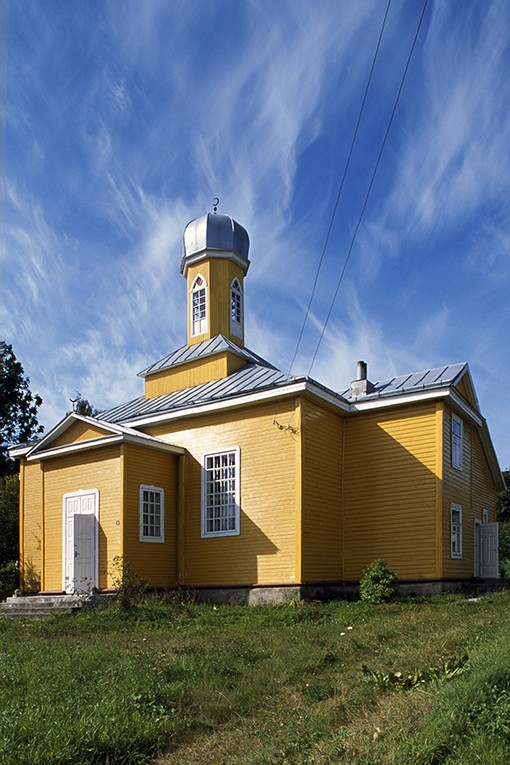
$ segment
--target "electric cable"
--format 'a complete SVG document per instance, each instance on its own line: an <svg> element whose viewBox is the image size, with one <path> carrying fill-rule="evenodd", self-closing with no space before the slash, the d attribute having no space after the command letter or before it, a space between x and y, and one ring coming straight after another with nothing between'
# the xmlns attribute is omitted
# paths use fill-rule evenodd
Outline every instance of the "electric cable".
<svg viewBox="0 0 510 765"><path fill-rule="evenodd" d="M308 376L310 376L320 346L333 309L334 304L348 263L351 255L355 240L365 212L371 191L387 139L397 107L406 77L422 23L428 2L428 0L425 0L422 12L404 71L401 82L381 147L363 205L349 248L330 306L328 313L321 332L308 372Z"/></svg>
<svg viewBox="0 0 510 765"><path fill-rule="evenodd" d="M315 293L317 282L329 240L333 224L349 166L362 116L378 54L379 51L386 22L392 0L388 0L387 6L378 40L369 75L351 144L333 211L331 217L325 241L317 268L310 298L293 357L290 365L288 374L290 375L298 352L308 318Z"/></svg>

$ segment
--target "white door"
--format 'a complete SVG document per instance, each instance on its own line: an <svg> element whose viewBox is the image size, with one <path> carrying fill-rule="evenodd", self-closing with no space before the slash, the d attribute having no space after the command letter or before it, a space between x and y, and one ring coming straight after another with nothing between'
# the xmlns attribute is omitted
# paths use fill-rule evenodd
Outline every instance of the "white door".
<svg viewBox="0 0 510 765"><path fill-rule="evenodd" d="M86 491L64 496L64 559L63 563L64 575L63 589L67 592L87 592L97 585L97 532L98 494L97 490Z"/></svg>
<svg viewBox="0 0 510 765"><path fill-rule="evenodd" d="M482 578L497 578L498 574L498 523L486 523L480 525L480 553L479 557L480 565L480 571L479 576Z"/></svg>

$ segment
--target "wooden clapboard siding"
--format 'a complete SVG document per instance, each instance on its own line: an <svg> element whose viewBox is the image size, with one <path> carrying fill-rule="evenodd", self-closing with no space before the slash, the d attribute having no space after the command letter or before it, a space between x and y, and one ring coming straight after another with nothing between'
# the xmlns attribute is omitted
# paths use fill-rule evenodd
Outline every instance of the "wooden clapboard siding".
<svg viewBox="0 0 510 765"><path fill-rule="evenodd" d="M90 440L107 436L111 436L111 432L101 428L92 426L89 423L77 420L73 423L59 436L51 441L50 448L54 448L60 446L82 441Z"/></svg>
<svg viewBox="0 0 510 765"><path fill-rule="evenodd" d="M474 575L474 529L470 529L471 507L471 489L470 485L471 459L471 438L467 423L463 420L462 453L462 471L452 467L451 434L452 413L449 408L445 408L444 429L443 529L444 576L448 578L468 577ZM462 507L462 559L453 559L451 555L451 506L452 502Z"/></svg>
<svg viewBox="0 0 510 765"><path fill-rule="evenodd" d="M148 580L153 587L174 586L177 581L177 503L178 481L178 456L129 444L124 445L125 494L125 509L123 525L123 560L129 563L131 571ZM142 484L161 488L165 491L164 502L164 510L165 524L164 543L139 542L139 489Z"/></svg>
<svg viewBox="0 0 510 765"><path fill-rule="evenodd" d="M453 578L474 576L475 553L474 546L474 520L482 521L482 510L487 509L489 513L489 521L496 521L496 490L476 427L463 420L462 459L462 471L452 467L451 456L451 431L452 413L448 408L445 412L444 433L443 529L444 576ZM462 506L462 559L451 558L451 503Z"/></svg>
<svg viewBox="0 0 510 765"><path fill-rule="evenodd" d="M43 464L44 484L44 573L42 586L46 590L62 590L63 524L63 498L65 494L94 489L99 490L99 587L111 586L111 579L105 572L112 572L112 559L120 553L120 533L121 509L120 505L121 487L120 447L116 445L45 460Z"/></svg>
<svg viewBox="0 0 510 765"><path fill-rule="evenodd" d="M199 359L158 372L146 377L145 382L145 398L148 399L216 380L223 379L237 370L245 364L247 360L226 351L203 359Z"/></svg>
<svg viewBox="0 0 510 765"><path fill-rule="evenodd" d="M478 432L472 427L472 473L471 477L472 491L472 504L474 517L482 520L483 515L482 512L485 508L488 512L488 518L489 522L495 522L497 513L496 507L497 503L497 493L489 466L485 457L482 444Z"/></svg>
<svg viewBox="0 0 510 765"><path fill-rule="evenodd" d="M302 417L301 427L303 456L302 565L302 580L306 582L332 581L342 579L342 513L341 500L342 442L343 418L337 414L327 410L313 402L305 400L303 405L304 413Z"/></svg>
<svg viewBox="0 0 510 765"><path fill-rule="evenodd" d="M38 591L41 586L41 553L42 545L41 468L39 463L27 463L25 459L21 459L20 480L20 586L24 589L31 591Z"/></svg>
<svg viewBox="0 0 510 765"><path fill-rule="evenodd" d="M222 334L240 346L244 346L244 339L231 334L230 327L230 289L232 281L237 277L244 295L243 278L243 269L231 260L224 258L211 257L201 262L190 266L188 270L187 280L188 288L188 343L193 344ZM207 281L208 331L195 337L191 337L191 289L195 279L200 274Z"/></svg>
<svg viewBox="0 0 510 765"><path fill-rule="evenodd" d="M401 579L433 578L436 571L436 448L437 442L435 405L426 403L383 412L379 411L361 414L346 420L344 451L344 554L345 558L344 579L349 580L359 579L363 570L373 559L384 558Z"/></svg>
<svg viewBox="0 0 510 765"><path fill-rule="evenodd" d="M272 423L274 419L283 424L293 423L294 403L282 401L218 413L148 428L150 434L188 448L184 545L185 568L182 581L191 585L245 585L259 583L292 583L295 576L296 451L297 437L291 431L285 432ZM240 477L241 511L239 536L201 539L201 469L204 452L224 450L240 446Z"/></svg>

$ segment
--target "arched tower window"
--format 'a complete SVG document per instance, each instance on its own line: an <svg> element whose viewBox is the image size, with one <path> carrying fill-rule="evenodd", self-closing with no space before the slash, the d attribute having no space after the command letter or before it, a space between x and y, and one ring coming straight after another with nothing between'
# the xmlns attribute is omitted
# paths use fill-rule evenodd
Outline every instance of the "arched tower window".
<svg viewBox="0 0 510 765"><path fill-rule="evenodd" d="M231 284L230 299L231 332L231 333L237 337L242 338L242 321L243 315L242 294L239 281L236 277Z"/></svg>
<svg viewBox="0 0 510 765"><path fill-rule="evenodd" d="M194 336L207 333L207 284L204 278L199 274L194 281L191 290L191 335Z"/></svg>

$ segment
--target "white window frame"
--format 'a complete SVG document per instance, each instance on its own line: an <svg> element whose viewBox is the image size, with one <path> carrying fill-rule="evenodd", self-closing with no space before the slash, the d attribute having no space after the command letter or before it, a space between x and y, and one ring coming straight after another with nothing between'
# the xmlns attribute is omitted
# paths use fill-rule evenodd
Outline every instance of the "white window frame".
<svg viewBox="0 0 510 765"><path fill-rule="evenodd" d="M193 282L190 299L190 311L191 333L192 337L205 334L208 328L208 287L207 282L201 274L197 274ZM195 303L195 296L202 291L204 295L200 297L200 304L203 298L203 305L200 309L200 315L196 318Z"/></svg>
<svg viewBox="0 0 510 765"><path fill-rule="evenodd" d="M482 522L483 524L487 524L489 522L488 515L488 511L487 509L483 509L482 512Z"/></svg>
<svg viewBox="0 0 510 765"><path fill-rule="evenodd" d="M451 457L452 467L458 470L462 471L463 445L463 423L461 419L452 413L451 434ZM458 425L461 434L454 432L454 425Z"/></svg>
<svg viewBox="0 0 510 765"><path fill-rule="evenodd" d="M451 557L455 559L462 559L462 508L459 504L451 503Z"/></svg>
<svg viewBox="0 0 510 765"><path fill-rule="evenodd" d="M204 453L202 463L202 503L201 507L202 525L201 538L211 538L231 536L236 536L240 534L240 448L236 446L230 448ZM221 470L225 468L234 468L233 477L219 475L216 479L209 474L212 469ZM225 491L214 491L219 488L218 483L223 481L230 481ZM220 514L214 519L214 501L220 509ZM233 493L233 502L226 503L227 495ZM221 514L221 508L226 509L228 514L226 515ZM226 465L221 464L224 458L228 461ZM214 461L221 463L215 468Z"/></svg>
<svg viewBox="0 0 510 765"><path fill-rule="evenodd" d="M238 338L242 338L243 306L243 295L239 280L237 277L231 282L230 293L230 322L231 333Z"/></svg>
<svg viewBox="0 0 510 765"><path fill-rule="evenodd" d="M152 485L146 485L142 484L139 488L139 541L151 543L164 543L165 499L165 493L163 488ZM148 535L144 534L144 506L146 501L150 502L150 498L145 501L144 492L152 492L159 495L160 512L159 525L160 531L159 535Z"/></svg>

